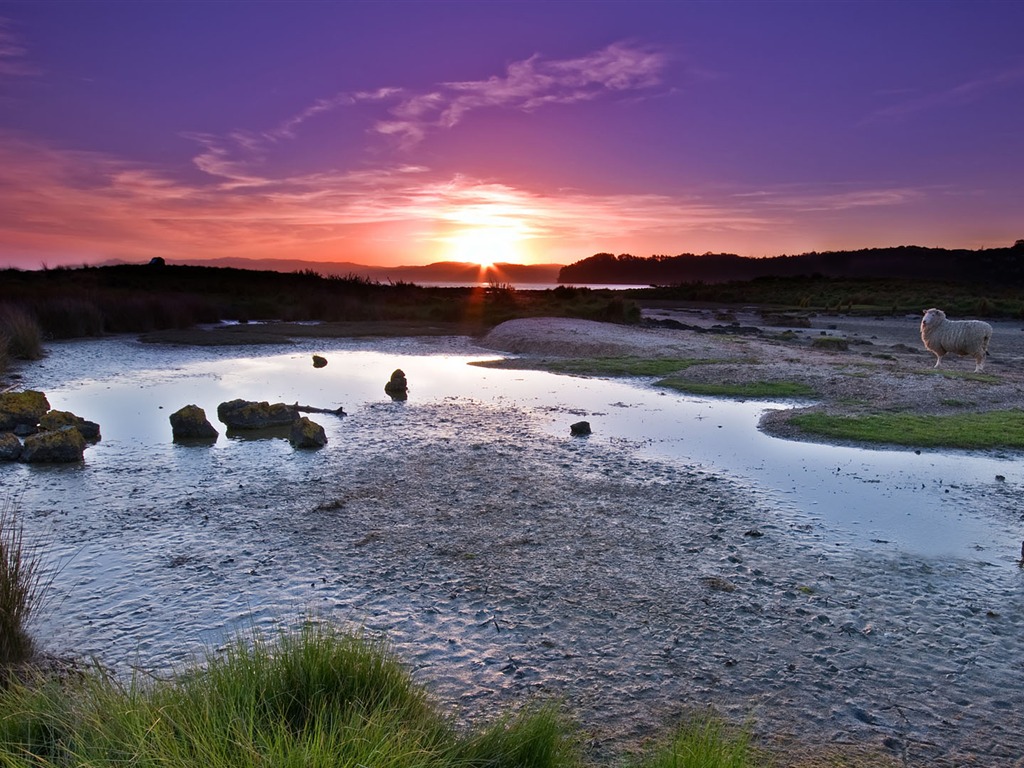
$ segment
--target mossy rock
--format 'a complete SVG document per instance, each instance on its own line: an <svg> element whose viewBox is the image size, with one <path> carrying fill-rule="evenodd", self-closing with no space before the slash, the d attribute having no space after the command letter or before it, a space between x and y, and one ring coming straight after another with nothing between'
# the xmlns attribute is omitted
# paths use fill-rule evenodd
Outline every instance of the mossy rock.
<svg viewBox="0 0 1024 768"><path fill-rule="evenodd" d="M194 404L185 406L169 416L169 420L172 428L172 435L174 440L186 440L209 441L216 440L218 432L207 419L204 409Z"/></svg>
<svg viewBox="0 0 1024 768"><path fill-rule="evenodd" d="M76 427L65 426L58 429L36 433L26 438L20 456L20 461L27 463L70 463L82 461L86 444L85 439Z"/></svg>
<svg viewBox="0 0 1024 768"><path fill-rule="evenodd" d="M245 430L264 429L276 427L289 426L299 417L295 407L281 403L271 404L265 401L257 402L237 399L232 401L221 403L217 410L219 420L232 429Z"/></svg>
<svg viewBox="0 0 1024 768"><path fill-rule="evenodd" d="M812 342L812 347L832 351L847 351L849 348L849 343L847 339L843 338L828 336L815 338Z"/></svg>
<svg viewBox="0 0 1024 768"><path fill-rule="evenodd" d="M0 431L11 431L20 428L35 428L41 417L50 410L50 405L44 393L32 390L28 390L21 392L13 392L0 394Z"/></svg>
<svg viewBox="0 0 1024 768"><path fill-rule="evenodd" d="M8 432L4 433L0 433L0 461L17 461L20 456L22 448L21 441L13 433Z"/></svg>
<svg viewBox="0 0 1024 768"><path fill-rule="evenodd" d="M306 417L302 417L292 422L289 439L293 447L300 449L315 449L323 447L328 441L323 427Z"/></svg>
<svg viewBox="0 0 1024 768"><path fill-rule="evenodd" d="M84 419L69 411L50 410L39 419L39 427L44 430L55 430L67 426L76 428L88 442L96 442L100 440L100 428L98 424Z"/></svg>

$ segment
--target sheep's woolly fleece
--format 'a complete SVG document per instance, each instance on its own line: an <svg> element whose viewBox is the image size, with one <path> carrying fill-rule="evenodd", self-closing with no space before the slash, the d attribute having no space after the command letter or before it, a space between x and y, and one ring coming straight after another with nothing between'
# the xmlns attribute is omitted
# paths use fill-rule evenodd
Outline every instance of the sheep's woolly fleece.
<svg viewBox="0 0 1024 768"><path fill-rule="evenodd" d="M936 355L935 368L940 367L943 357L948 354L972 357L976 363L975 373L983 370L993 330L989 323L978 320L949 320L943 310L932 308L925 311L921 324L921 336L925 347Z"/></svg>
<svg viewBox="0 0 1024 768"><path fill-rule="evenodd" d="M681 376L702 383L802 382L812 387L821 399L808 408L767 413L761 427L772 434L796 438L802 436L789 422L791 414L813 409L833 413L859 413L894 407L918 413L948 413L1024 407L1024 322L996 320L986 373L974 375L971 363L960 358L950 358L940 371L933 370L933 355L923 347L919 334L920 315L878 318L825 315L811 315L809 328L785 328L767 325L758 312L731 313L725 322L716 311L692 309L649 314L652 319L670 318L683 323L689 330L626 326L563 318L536 318L512 320L496 327L481 342L482 346L516 355L505 365L520 368L543 367L547 359L606 357L676 358L709 362L688 367ZM816 339L831 337L848 343L847 350L815 346Z"/></svg>

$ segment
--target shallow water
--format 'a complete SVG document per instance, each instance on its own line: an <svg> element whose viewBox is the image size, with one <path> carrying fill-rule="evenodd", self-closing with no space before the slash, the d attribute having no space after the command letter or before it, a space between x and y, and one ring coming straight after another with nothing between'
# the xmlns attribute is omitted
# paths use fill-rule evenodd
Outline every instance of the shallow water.
<svg viewBox="0 0 1024 768"><path fill-rule="evenodd" d="M608 732L692 701L710 701L744 716L752 706L841 733L871 736L949 750L951 717L990 731L989 764L999 765L1000 740L1019 724L1007 711L1024 709L1021 680L1024 576L1017 565L1024 525L1017 503L1024 481L1018 456L860 449L780 441L756 431L761 412L784 404L691 398L653 388L650 381L589 379L468 365L497 356L462 339L320 340L273 348L175 348L118 339L52 345L47 359L24 370L23 387L45 390L52 405L100 423L103 435L80 466L0 466L4 494L14 494L32 533L47 538L47 557L62 567L37 630L49 649L95 656L111 665L167 670L251 627L271 628L314 610L386 634L445 699L482 705L526 692L566 693ZM311 413L330 441L320 452L294 451L286 440L227 437L216 418L217 403L238 398L346 409L347 417ZM167 416L189 402L202 406L222 434L211 447L173 444ZM393 369L403 368L410 383L410 401L393 403L382 390ZM925 690L912 726L891 714ZM589 439L569 438L569 424L585 418L594 429ZM712 578L725 580L735 591L707 590ZM312 368L313 352L328 358L327 368Z"/></svg>

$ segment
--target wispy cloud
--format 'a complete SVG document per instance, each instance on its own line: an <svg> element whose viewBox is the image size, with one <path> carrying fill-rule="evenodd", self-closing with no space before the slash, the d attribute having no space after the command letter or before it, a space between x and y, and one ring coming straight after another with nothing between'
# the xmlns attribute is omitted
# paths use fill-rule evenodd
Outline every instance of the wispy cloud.
<svg viewBox="0 0 1024 768"><path fill-rule="evenodd" d="M756 205L762 209L769 208L803 213L824 212L839 212L859 208L900 206L921 200L927 195L927 189L898 186L875 186L833 185L784 185L767 190L738 193L735 197Z"/></svg>
<svg viewBox="0 0 1024 768"><path fill-rule="evenodd" d="M669 61L666 52L619 41L590 54L574 59L548 60L538 55L510 64L503 75L491 77L485 80L448 82L427 93L410 95L390 110L390 118L377 122L376 129L379 133L396 136L408 147L420 142L430 130L455 127L472 111L490 108L531 111L550 104L568 104L596 99L604 95L639 91L657 86Z"/></svg>
<svg viewBox="0 0 1024 768"><path fill-rule="evenodd" d="M18 77L39 75L41 71L29 61L27 48L23 45L18 37L11 29L11 21L0 16L0 77Z"/></svg>
<svg viewBox="0 0 1024 768"><path fill-rule="evenodd" d="M876 110L863 121L868 124L907 118L919 113L947 107L969 104L991 93L1014 87L1019 87L1024 81L1024 63L980 77L964 81L945 89L913 96L886 107Z"/></svg>
<svg viewBox="0 0 1024 768"><path fill-rule="evenodd" d="M380 105L386 113L373 121L371 132L393 138L405 149L415 147L433 131L453 128L473 111L490 108L524 111L532 111L551 104L567 104L593 100L605 95L641 92L658 86L670 59L664 51L627 42L617 42L581 57L568 59L547 59L538 54L509 64L504 73L482 80L445 82L421 93L398 87L383 87L368 91L347 92L320 99L259 137L270 142L293 137L305 122L339 109L362 105Z"/></svg>

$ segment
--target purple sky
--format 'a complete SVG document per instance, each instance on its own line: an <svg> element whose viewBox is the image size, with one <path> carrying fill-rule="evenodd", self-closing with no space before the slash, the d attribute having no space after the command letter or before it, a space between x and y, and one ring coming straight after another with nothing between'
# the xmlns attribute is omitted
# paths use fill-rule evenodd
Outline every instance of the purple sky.
<svg viewBox="0 0 1024 768"><path fill-rule="evenodd" d="M1024 233L1024 2L556 2L106 2L0 2L0 266L40 267L161 256L175 263L226 256L274 257L400 265L456 260L569 263L602 251L640 255L724 251L753 256L906 244L974 248L1010 245Z"/></svg>

